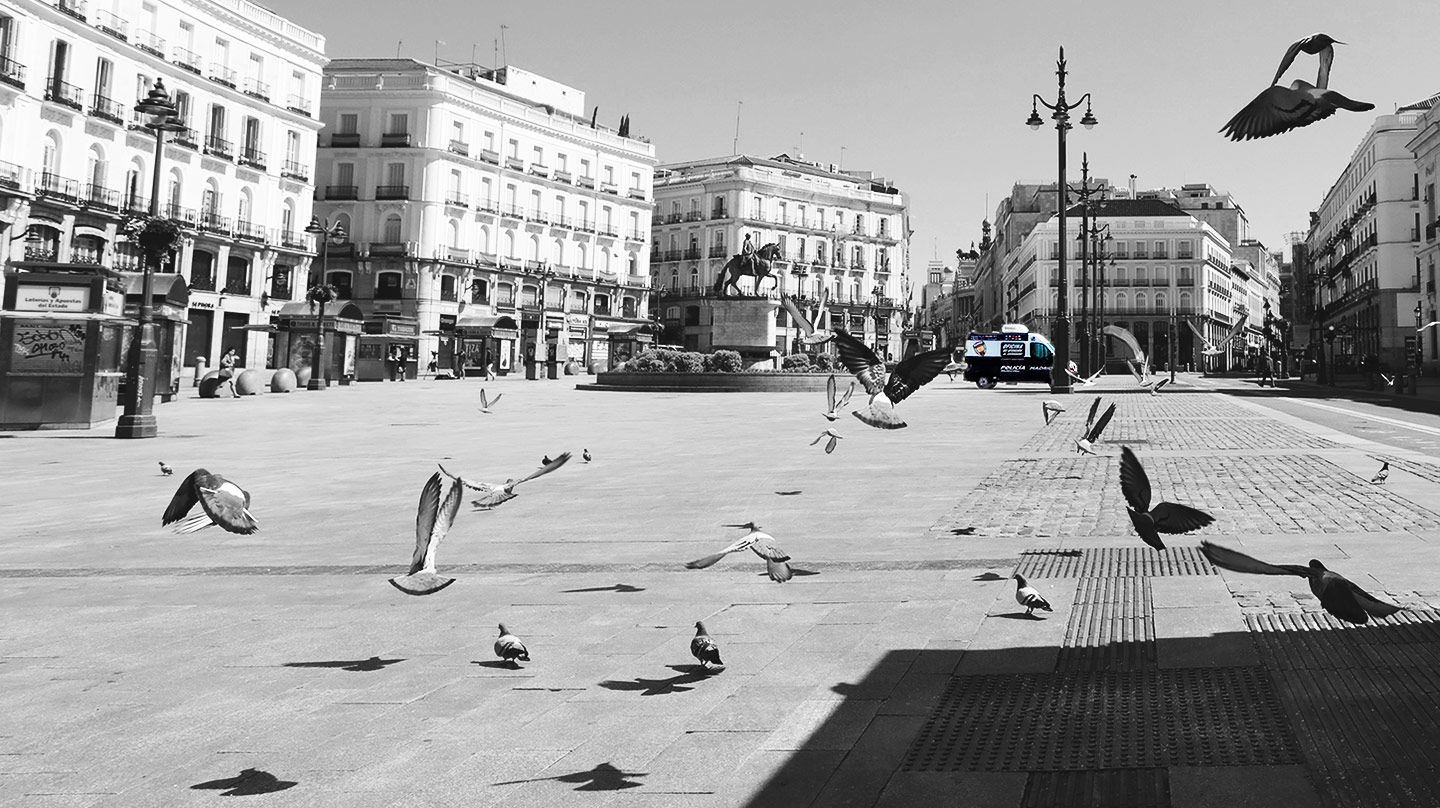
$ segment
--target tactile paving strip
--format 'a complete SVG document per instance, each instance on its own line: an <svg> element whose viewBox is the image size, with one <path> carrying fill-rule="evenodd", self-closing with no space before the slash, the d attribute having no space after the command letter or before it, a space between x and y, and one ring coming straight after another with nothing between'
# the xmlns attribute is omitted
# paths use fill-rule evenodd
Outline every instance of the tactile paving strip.
<svg viewBox="0 0 1440 808"><path fill-rule="evenodd" d="M1044 771L1153 768L1171 766L1273 765L1299 762L1297 747L1269 678L1261 668L1237 667L1116 672L1060 672L1045 674L1003 674L953 677L901 764L904 771Z"/></svg>
<svg viewBox="0 0 1440 808"><path fill-rule="evenodd" d="M1440 483L1440 465L1413 461L1393 456L1374 454L1370 455L1378 462L1388 462L1393 468L1419 477L1433 483Z"/></svg>
<svg viewBox="0 0 1440 808"><path fill-rule="evenodd" d="M1170 804L1170 786L1167 768L1094 771L1047 771L1031 772L1019 808L1168 808Z"/></svg>
<svg viewBox="0 0 1440 808"><path fill-rule="evenodd" d="M1155 502L1168 501L1190 505L1212 514L1217 522L1190 535L1165 537L1167 544L1196 544L1200 536L1221 534L1240 535L1386 532L1440 529L1440 515L1390 492L1385 486L1369 486L1349 471L1316 454L1249 455L1239 460L1222 454L1191 456L1142 451L1138 452L1151 483ZM930 530L942 535L952 527L975 527L980 535L1041 537L1133 535L1119 483L1119 452L1110 448L1107 455L1014 459L1003 462Z"/></svg>
<svg viewBox="0 0 1440 808"><path fill-rule="evenodd" d="M1440 623L1434 610L1416 610L1357 627L1343 624L1326 614L1300 613L1245 616L1262 663L1270 669L1280 701L1291 718L1301 748L1323 802L1335 808L1432 808L1440 804L1440 682Z"/></svg>
<svg viewBox="0 0 1440 808"><path fill-rule="evenodd" d="M1140 418L1132 413L1126 402L1122 402L1101 437L1100 447L1127 445L1171 450L1326 449L1338 447L1334 442L1268 419L1203 419L1166 417ZM1084 431L1084 412L1064 420L1058 420L1031 437L1021 448L1022 452L1074 451L1074 442Z"/></svg>
<svg viewBox="0 0 1440 808"><path fill-rule="evenodd" d="M1091 577L1080 580L1056 666L1059 671L1110 671L1151 669L1158 665L1149 577Z"/></svg>
<svg viewBox="0 0 1440 808"><path fill-rule="evenodd" d="M1195 546L1170 547L1161 552L1144 545L1138 547L1078 549L1074 550L1028 549L1022 552L1016 573L1034 579L1061 578L1136 577L1216 575L1216 570Z"/></svg>

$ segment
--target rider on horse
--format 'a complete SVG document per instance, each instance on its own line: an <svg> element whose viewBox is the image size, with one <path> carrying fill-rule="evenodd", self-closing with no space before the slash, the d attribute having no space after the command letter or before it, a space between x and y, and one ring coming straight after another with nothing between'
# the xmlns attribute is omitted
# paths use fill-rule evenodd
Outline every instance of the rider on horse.
<svg viewBox="0 0 1440 808"><path fill-rule="evenodd" d="M747 232L744 236L740 254L741 258L741 264L748 272L747 274L754 274L756 269L756 260L755 255L756 249L751 239L751 234Z"/></svg>

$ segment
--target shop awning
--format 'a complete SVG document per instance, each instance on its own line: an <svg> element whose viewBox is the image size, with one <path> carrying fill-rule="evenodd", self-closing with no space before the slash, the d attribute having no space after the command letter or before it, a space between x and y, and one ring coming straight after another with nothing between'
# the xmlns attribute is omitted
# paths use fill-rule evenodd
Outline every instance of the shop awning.
<svg viewBox="0 0 1440 808"><path fill-rule="evenodd" d="M613 337L620 337L633 336L639 334L647 334L652 335L656 333L657 327L652 323L646 323L630 324L610 323L608 330L608 334Z"/></svg>
<svg viewBox="0 0 1440 808"><path fill-rule="evenodd" d="M506 315L480 315L465 315L458 318L455 325L454 333L459 336L489 336L505 338L518 338L519 325L513 317Z"/></svg>
<svg viewBox="0 0 1440 808"><path fill-rule="evenodd" d="M97 312L57 312L0 310L0 317L7 317L16 319L77 322L78 321L97 321L121 323L128 325L137 325L138 321L133 318Z"/></svg>
<svg viewBox="0 0 1440 808"><path fill-rule="evenodd" d="M152 273L152 298L159 298L161 303L175 306L182 309L188 307L190 290L183 277L173 273ZM143 295L144 273L123 271L120 274L124 287L124 292L127 298L133 297L137 299Z"/></svg>
<svg viewBox="0 0 1440 808"><path fill-rule="evenodd" d="M325 316L363 321L365 317L363 310L352 302L339 301L326 304ZM318 310L318 304L312 311L311 304L307 301L293 301L281 305L273 314L282 318L305 317L314 317Z"/></svg>

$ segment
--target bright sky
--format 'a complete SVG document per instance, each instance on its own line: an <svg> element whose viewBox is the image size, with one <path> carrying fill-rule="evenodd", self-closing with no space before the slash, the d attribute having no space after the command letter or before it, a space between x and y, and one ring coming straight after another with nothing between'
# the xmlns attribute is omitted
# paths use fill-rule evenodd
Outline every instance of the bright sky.
<svg viewBox="0 0 1440 808"><path fill-rule="evenodd" d="M1288 231L1302 231L1377 114L1440 92L1440 77L1432 71L1440 4L1427 0L1370 2L1219 0L1183 4L1150 0L1093 0L1089 2L910 2L617 0L581 3L428 0L407 4L361 0L267 0L276 12L327 36L329 57L404 55L426 61L444 58L490 65L502 60L578 88L610 127L629 113L634 134L651 138L662 163L732 154L738 103L743 101L738 150L757 155L802 151L806 159L874 171L910 194L912 227L911 264L918 270L936 254L953 265L953 251L979 239L979 224L1016 182L1054 181L1057 143L1053 126L1033 132L1024 126L1032 92L1054 102L1057 47L1066 46L1069 100L1091 92L1100 126L1070 132L1070 180L1077 183L1081 153L1088 150L1092 173L1123 187L1134 173L1140 189L1204 181L1233 194L1249 216L1254 236L1280 250ZM1373 113L1348 113L1266 140L1232 143L1216 131L1269 83L1289 42L1320 31L1347 43L1337 48L1330 88L1377 106ZM1315 80L1316 58L1302 53L1283 79ZM504 55L494 56L504 24Z"/></svg>

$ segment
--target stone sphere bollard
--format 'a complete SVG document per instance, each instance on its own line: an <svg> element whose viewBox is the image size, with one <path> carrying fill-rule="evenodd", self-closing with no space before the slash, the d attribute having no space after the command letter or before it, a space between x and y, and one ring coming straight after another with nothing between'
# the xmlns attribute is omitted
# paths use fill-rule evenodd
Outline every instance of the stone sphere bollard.
<svg viewBox="0 0 1440 808"><path fill-rule="evenodd" d="M297 386L297 378L296 373L288 368L282 368L275 371L272 376L270 383L271 392L282 393L286 393L294 391Z"/></svg>
<svg viewBox="0 0 1440 808"><path fill-rule="evenodd" d="M564 375L577 375L580 369L580 365L572 360L566 362L563 367Z"/></svg>
<svg viewBox="0 0 1440 808"><path fill-rule="evenodd" d="M218 397L218 390L221 384L219 376L219 371L210 371L201 378L198 387L200 398L214 398Z"/></svg>
<svg viewBox="0 0 1440 808"><path fill-rule="evenodd" d="M604 363L598 360L594 360L590 363L589 372L592 375L598 374L605 371L605 367Z"/></svg>
<svg viewBox="0 0 1440 808"><path fill-rule="evenodd" d="M307 364L294 371L295 374L297 387L303 388L307 386L312 374L312 370Z"/></svg>
<svg viewBox="0 0 1440 808"><path fill-rule="evenodd" d="M235 377L234 382L236 393L241 396L256 395L262 391L264 385L260 371L253 369L245 369Z"/></svg>

